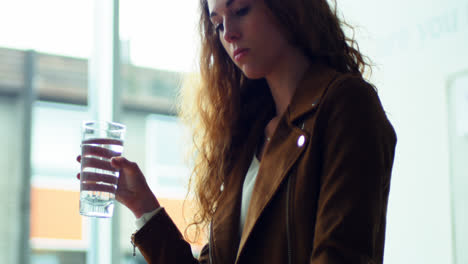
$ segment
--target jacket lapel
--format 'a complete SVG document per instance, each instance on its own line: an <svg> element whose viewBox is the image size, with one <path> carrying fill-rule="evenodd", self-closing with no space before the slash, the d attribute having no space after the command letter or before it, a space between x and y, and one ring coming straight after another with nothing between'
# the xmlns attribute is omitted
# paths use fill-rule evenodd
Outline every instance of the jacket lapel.
<svg viewBox="0 0 468 264"><path fill-rule="evenodd" d="M297 128L290 128L284 119L278 125L277 132L281 131L283 135L276 133L269 146L265 151L256 180L244 226L237 256L238 259L253 229L255 224L260 217L263 211L276 192L286 176L288 171L299 157L309 140L309 136L304 132ZM298 145L299 138L303 138L304 142Z"/></svg>
<svg viewBox="0 0 468 264"><path fill-rule="evenodd" d="M269 145L266 150L262 160L253 191L238 250L236 260L238 260L247 241L251 234L254 227L264 210L279 188L281 184L288 174L288 172L296 162L305 148L307 147L310 137L308 133L295 126L294 122L317 108L321 97L326 89L333 79L337 76L336 72L322 65L314 64L308 70L299 84L292 99L287 111L282 116ZM239 214L235 216L239 219Z"/></svg>

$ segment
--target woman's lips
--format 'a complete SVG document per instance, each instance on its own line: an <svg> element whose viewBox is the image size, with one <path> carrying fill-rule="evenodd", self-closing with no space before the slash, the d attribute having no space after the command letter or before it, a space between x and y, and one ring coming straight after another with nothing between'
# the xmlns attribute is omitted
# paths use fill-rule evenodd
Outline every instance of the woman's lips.
<svg viewBox="0 0 468 264"><path fill-rule="evenodd" d="M243 49L239 49L235 50L233 55L236 62L240 61L244 56L246 56L249 50L244 48Z"/></svg>

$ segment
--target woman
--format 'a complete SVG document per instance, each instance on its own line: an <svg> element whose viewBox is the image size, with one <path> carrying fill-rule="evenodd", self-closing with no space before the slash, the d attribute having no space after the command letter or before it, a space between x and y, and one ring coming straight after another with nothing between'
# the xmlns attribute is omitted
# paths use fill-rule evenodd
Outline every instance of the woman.
<svg viewBox="0 0 468 264"><path fill-rule="evenodd" d="M367 65L353 41L345 38L340 21L325 0L200 0L201 8L200 30L202 39L200 70L201 81L193 102L182 110L182 116L192 121L196 154L192 182L200 208L193 223L200 228L209 223L209 242L202 250L198 260L193 257L189 246L147 185L144 177L136 164L121 157L112 159L112 165L121 171L116 198L133 212L142 226L131 238L149 263L382 263L384 243L387 201L396 140L394 131L384 112L374 88L363 79L361 74Z"/></svg>

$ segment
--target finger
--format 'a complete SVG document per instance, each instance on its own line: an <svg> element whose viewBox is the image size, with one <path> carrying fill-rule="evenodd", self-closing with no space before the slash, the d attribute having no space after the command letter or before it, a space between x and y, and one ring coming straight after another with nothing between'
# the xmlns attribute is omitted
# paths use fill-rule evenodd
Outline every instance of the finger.
<svg viewBox="0 0 468 264"><path fill-rule="evenodd" d="M90 145L86 145L82 146L82 152L84 156L92 155L109 159L115 156L120 156L121 154L121 152L117 152L109 149L98 146Z"/></svg>
<svg viewBox="0 0 468 264"><path fill-rule="evenodd" d="M101 182L111 184L117 184L118 182L118 177L111 175L102 173L88 172L83 172L83 174L82 181Z"/></svg>
<svg viewBox="0 0 468 264"><path fill-rule="evenodd" d="M78 162L81 162L81 155L78 155L76 159Z"/></svg>
<svg viewBox="0 0 468 264"><path fill-rule="evenodd" d="M113 193L115 194L116 190L116 186L114 185L100 183L90 182L82 182L80 187L83 192L83 190L90 191L97 191Z"/></svg>
<svg viewBox="0 0 468 264"><path fill-rule="evenodd" d="M77 176L76 176L79 181L80 179L80 173L77 173Z"/></svg>
<svg viewBox="0 0 468 264"><path fill-rule="evenodd" d="M82 168L96 168L105 170L113 172L117 171L116 168L113 167L109 161L101 160L94 158L92 158L84 157L82 161Z"/></svg>
<svg viewBox="0 0 468 264"><path fill-rule="evenodd" d="M114 145L123 146L123 142L122 140L114 139L102 138L98 138L100 139L89 139L82 141L82 144L93 144L110 145Z"/></svg>

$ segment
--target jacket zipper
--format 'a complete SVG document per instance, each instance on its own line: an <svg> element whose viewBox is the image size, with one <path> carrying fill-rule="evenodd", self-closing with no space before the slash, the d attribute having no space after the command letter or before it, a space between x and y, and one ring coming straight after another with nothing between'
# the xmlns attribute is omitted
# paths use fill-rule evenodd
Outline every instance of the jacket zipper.
<svg viewBox="0 0 468 264"><path fill-rule="evenodd" d="M136 232L132 234L131 237L131 243L133 247L133 255L135 258L136 254L136 246L134 242L135 238L135 236Z"/></svg>
<svg viewBox="0 0 468 264"><path fill-rule="evenodd" d="M210 228L209 245L209 256L210 264L214 264L212 254L212 242L213 244L212 237L213 230L212 225L212 221L210 224Z"/></svg>
<svg viewBox="0 0 468 264"><path fill-rule="evenodd" d="M291 264L292 264L292 240L290 226L290 204L291 184L291 178L294 176L292 175L291 174L288 180L287 188L286 207L286 229L288 248L288 263Z"/></svg>

